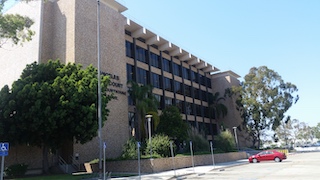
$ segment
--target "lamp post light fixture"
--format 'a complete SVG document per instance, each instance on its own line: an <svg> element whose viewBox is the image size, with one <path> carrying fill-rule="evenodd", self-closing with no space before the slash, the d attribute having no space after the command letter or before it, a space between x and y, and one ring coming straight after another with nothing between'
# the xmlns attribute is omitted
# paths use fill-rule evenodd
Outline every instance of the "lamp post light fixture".
<svg viewBox="0 0 320 180"><path fill-rule="evenodd" d="M150 149L150 158L152 158L152 147L151 132L151 121L152 115L146 115L145 117L147 118L148 124L149 139Z"/></svg>
<svg viewBox="0 0 320 180"><path fill-rule="evenodd" d="M238 152L239 150L239 145L237 135L237 127L233 127L235 139L237 148Z"/></svg>

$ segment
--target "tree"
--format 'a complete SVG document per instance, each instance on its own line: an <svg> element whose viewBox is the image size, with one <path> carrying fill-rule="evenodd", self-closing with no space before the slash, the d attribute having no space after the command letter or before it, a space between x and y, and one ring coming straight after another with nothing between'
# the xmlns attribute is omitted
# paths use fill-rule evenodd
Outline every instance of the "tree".
<svg viewBox="0 0 320 180"><path fill-rule="evenodd" d="M317 126L313 127L314 136L320 140L320 123L318 123Z"/></svg>
<svg viewBox="0 0 320 180"><path fill-rule="evenodd" d="M218 121L220 118L226 116L228 112L228 110L226 106L222 103L221 102L221 101L225 101L225 98L220 96L220 93L218 92L217 91L214 95L212 94L209 95L209 107L211 112L210 115L210 132L212 136L212 138L214 134L212 128L212 118L216 119L221 126L221 122Z"/></svg>
<svg viewBox="0 0 320 180"><path fill-rule="evenodd" d="M21 44L26 41L30 41L35 33L35 32L30 29L33 24L34 24L33 20L28 17L19 15L17 14L3 14L2 9L3 11L4 3L8 0L0 0L0 49L4 43L8 41L6 40L11 40L15 44L21 43ZM27 2L32 0L21 0Z"/></svg>
<svg viewBox="0 0 320 180"><path fill-rule="evenodd" d="M13 144L27 144L33 146L37 146L43 149L43 169L46 173L48 169L48 161L47 157L49 150L54 151L68 143L73 144L74 141L82 144L87 142L97 135L98 126L97 115L97 70L91 65L84 69L80 65L70 64L64 65L57 61L51 61L42 64L33 63L27 66L23 71L21 77L17 81L13 82L11 90L7 86L3 87L0 93L0 122L2 129L0 133L0 140L7 141ZM107 119L108 111L106 108L107 103L111 100L112 95L102 94L102 112L103 122ZM109 77L101 76L101 91L106 93L106 89L109 82Z"/></svg>
<svg viewBox="0 0 320 180"><path fill-rule="evenodd" d="M232 134L229 130L226 130L220 133L215 141L216 148L221 151L224 152L231 152L235 150L236 148L235 140L233 135Z"/></svg>
<svg viewBox="0 0 320 180"><path fill-rule="evenodd" d="M253 146L260 147L260 137L263 131L270 129L275 130L280 124L284 117L284 113L295 103L299 100L299 95L295 95L298 90L294 84L288 82L286 83L284 82L279 74L265 66L262 66L258 68L254 67L250 69L249 73L244 77L244 81L241 86L237 87L233 87L233 92L239 94L238 100L242 106L242 116L247 127L247 129L252 139Z"/></svg>
<svg viewBox="0 0 320 180"><path fill-rule="evenodd" d="M170 138L174 139L178 142L181 142L187 138L188 134L188 126L183 120L180 113L179 109L175 106L167 106L162 112L162 114L160 116L160 122L157 129L157 133L164 134L168 135Z"/></svg>
<svg viewBox="0 0 320 180"><path fill-rule="evenodd" d="M135 119L134 123L135 129L135 135L137 140L140 141L143 139L142 135L147 136L147 128L145 116L148 112L157 112L158 102L158 101L152 93L153 86L149 85L140 85L133 81L131 81L127 83L130 86L128 92L130 96L130 97L133 101L135 106ZM142 133L142 132L144 128L145 133Z"/></svg>
<svg viewBox="0 0 320 180"><path fill-rule="evenodd" d="M296 133L296 137L298 141L299 140L301 145L309 144L313 139L314 138L314 134L311 127L309 126L304 122L301 122L295 126Z"/></svg>
<svg viewBox="0 0 320 180"><path fill-rule="evenodd" d="M289 116L286 121L282 121L278 127L276 128L275 133L275 137L277 137L280 141L285 143L286 146L289 146L290 144L294 145L296 142L297 137L296 136L296 129L299 124L299 122L297 119L293 119L291 120Z"/></svg>

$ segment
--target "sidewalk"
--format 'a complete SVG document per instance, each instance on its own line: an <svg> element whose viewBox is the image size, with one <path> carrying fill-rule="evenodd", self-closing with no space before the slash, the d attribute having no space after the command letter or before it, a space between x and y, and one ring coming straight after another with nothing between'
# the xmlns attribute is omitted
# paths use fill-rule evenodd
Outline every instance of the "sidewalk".
<svg viewBox="0 0 320 180"><path fill-rule="evenodd" d="M242 159L244 160L232 161L233 162L218 163L214 165L199 166L179 169L175 170L167 171L158 173L148 174L144 174L140 176L142 177L137 176L118 178L112 178L110 179L119 180L140 180L138 179L147 180L160 180L179 179L183 179L184 177L185 176L193 174L197 174L201 175L213 170L222 170L225 168L240 165L247 164L249 163L247 159Z"/></svg>

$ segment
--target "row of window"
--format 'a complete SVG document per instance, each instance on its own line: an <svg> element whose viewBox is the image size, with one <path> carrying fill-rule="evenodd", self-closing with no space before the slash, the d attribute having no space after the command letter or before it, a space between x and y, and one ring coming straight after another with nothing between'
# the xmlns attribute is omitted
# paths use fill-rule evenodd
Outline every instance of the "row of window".
<svg viewBox="0 0 320 180"><path fill-rule="evenodd" d="M150 76L149 76L149 71L139 68L137 68L137 74L138 74L136 82L137 82L144 85L151 84L153 87L161 89L190 97L204 101L208 102L208 92L182 83L171 79L166 77L162 77L161 75L151 72ZM127 64L127 77L129 81L134 79L134 66Z"/></svg>
<svg viewBox="0 0 320 180"><path fill-rule="evenodd" d="M198 129L204 131L204 132L206 135L210 134L210 130L212 129L213 135L218 135L218 131L217 124L212 124L203 122L189 121L189 123L192 127L196 128L197 127L196 123L198 123ZM128 118L129 126L132 128L134 128L134 122L135 114L132 112L128 112Z"/></svg>
<svg viewBox="0 0 320 180"><path fill-rule="evenodd" d="M180 112L183 114L201 116L199 117L211 118L215 118L214 111L212 111L209 107L205 107L198 104L194 104L189 102L187 102L180 100L162 96L154 94L155 98L158 100L159 104L159 109L162 110L166 107L169 106L174 105L179 108ZM129 96L128 99L129 105L134 105L132 100Z"/></svg>
<svg viewBox="0 0 320 180"><path fill-rule="evenodd" d="M148 63L152 66L163 70L167 72L172 73L177 76L181 77L208 87L211 88L211 79L191 70L173 62L172 61L165 58L161 58L160 56L154 53L150 52L150 57L149 59L148 57L148 51L143 48L139 46L136 46L135 52L136 56L136 59L141 62L148 64ZM135 58L133 53L134 49L132 43L128 41L126 41L126 55L131 58ZM161 61L162 63L162 69L161 67Z"/></svg>

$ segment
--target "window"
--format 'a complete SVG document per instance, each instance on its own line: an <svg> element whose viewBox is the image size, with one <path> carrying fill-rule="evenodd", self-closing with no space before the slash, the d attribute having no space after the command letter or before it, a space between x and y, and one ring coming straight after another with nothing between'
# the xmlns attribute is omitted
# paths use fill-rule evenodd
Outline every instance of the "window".
<svg viewBox="0 0 320 180"><path fill-rule="evenodd" d="M127 64L127 81L135 80L134 79L134 66L133 66L129 64Z"/></svg>
<svg viewBox="0 0 320 180"><path fill-rule="evenodd" d="M163 70L171 73L171 62L167 59L163 58Z"/></svg>
<svg viewBox="0 0 320 180"><path fill-rule="evenodd" d="M160 68L160 57L158 55L151 52L150 55L150 65L154 67Z"/></svg>
<svg viewBox="0 0 320 180"><path fill-rule="evenodd" d="M193 71L191 71L191 81L198 83L199 83L198 73Z"/></svg>
<svg viewBox="0 0 320 180"><path fill-rule="evenodd" d="M168 91L171 91L171 93L173 89L172 88L172 80L168 78L165 77L164 80L164 89Z"/></svg>
<svg viewBox="0 0 320 180"><path fill-rule="evenodd" d="M187 96L191 97L191 86L185 85L184 84L184 88L185 96Z"/></svg>
<svg viewBox="0 0 320 180"><path fill-rule="evenodd" d="M178 82L179 81L174 81L174 92L178 94L182 94L181 95L183 94L182 87L182 83Z"/></svg>
<svg viewBox="0 0 320 180"><path fill-rule="evenodd" d="M138 81L137 82L144 85L147 85L148 80L147 77L148 79L147 75L147 71L143 69L139 68L137 68L138 74Z"/></svg>
<svg viewBox="0 0 320 180"><path fill-rule="evenodd" d="M175 63L173 63L173 74L181 77L181 74L180 65L179 65Z"/></svg>
<svg viewBox="0 0 320 180"><path fill-rule="evenodd" d="M177 100L176 98L176 107L178 107L179 111L182 112L183 110L183 102L181 100Z"/></svg>
<svg viewBox="0 0 320 180"><path fill-rule="evenodd" d="M190 70L184 67L182 67L182 75L184 79L192 80L191 79L189 74Z"/></svg>
<svg viewBox="0 0 320 180"><path fill-rule="evenodd" d="M207 77L206 76L207 82L207 87L212 88L211 79Z"/></svg>
<svg viewBox="0 0 320 180"><path fill-rule="evenodd" d="M174 100L172 98L166 97L165 98L165 107L170 106L174 103L172 101Z"/></svg>
<svg viewBox="0 0 320 180"><path fill-rule="evenodd" d="M200 84L204 86L206 85L206 77L202 75L199 75L200 79Z"/></svg>
<svg viewBox="0 0 320 180"><path fill-rule="evenodd" d="M160 78L161 76L157 74L153 73L151 73L151 84L154 86L152 87L161 88L161 84L160 81L161 83Z"/></svg>
<svg viewBox="0 0 320 180"><path fill-rule="evenodd" d="M155 94L154 95L155 99L157 99L157 100L160 105L159 107L158 105L158 109L161 109L161 106L162 102L161 101L162 97L161 99L162 96Z"/></svg>
<svg viewBox="0 0 320 180"><path fill-rule="evenodd" d="M126 42L126 56L132 58L133 58L133 44L131 42L127 41Z"/></svg>
<svg viewBox="0 0 320 180"><path fill-rule="evenodd" d="M194 97L195 99L199 99L200 101L200 90L196 88L194 88Z"/></svg>
<svg viewBox="0 0 320 180"><path fill-rule="evenodd" d="M128 105L132 105L133 107L134 103L130 95L128 97Z"/></svg>
<svg viewBox="0 0 320 180"><path fill-rule="evenodd" d="M137 46L136 49L136 54L137 60L142 62L146 63L146 58L147 60L146 56L147 52L146 54L146 50L141 47Z"/></svg>
<svg viewBox="0 0 320 180"><path fill-rule="evenodd" d="M214 118L212 115L211 111L209 107L204 107L204 117L212 119L211 118L215 119ZM213 112L213 111L212 110L212 112Z"/></svg>
<svg viewBox="0 0 320 180"><path fill-rule="evenodd" d="M185 103L186 107L186 114L189 115L194 115L194 113L193 104L188 102Z"/></svg>
<svg viewBox="0 0 320 180"><path fill-rule="evenodd" d="M203 110L201 105L196 105L196 115L198 116L202 116L202 110Z"/></svg>
<svg viewBox="0 0 320 180"><path fill-rule="evenodd" d="M206 101L207 103L207 94L209 94L205 91L201 90L201 97L202 101Z"/></svg>

